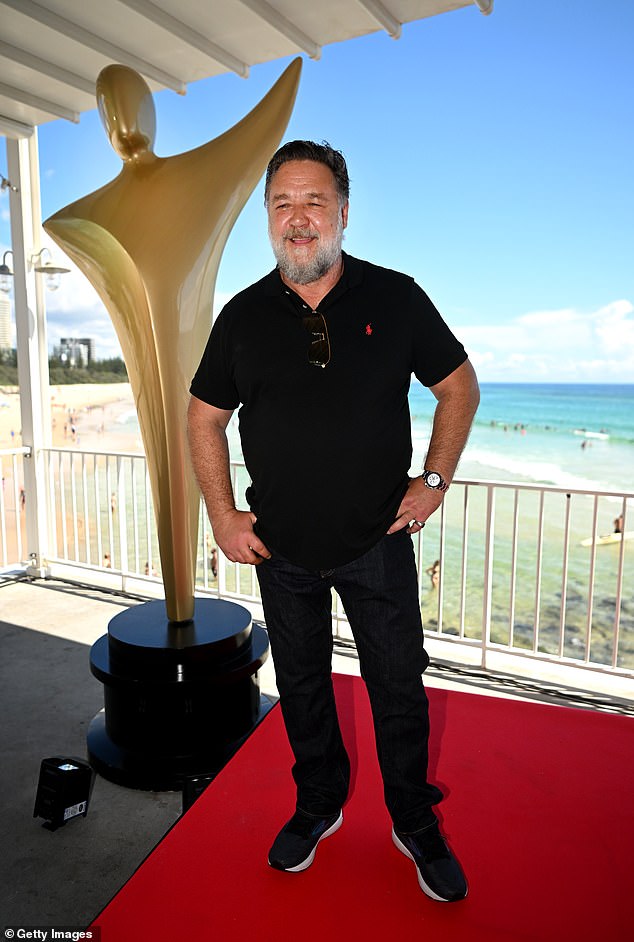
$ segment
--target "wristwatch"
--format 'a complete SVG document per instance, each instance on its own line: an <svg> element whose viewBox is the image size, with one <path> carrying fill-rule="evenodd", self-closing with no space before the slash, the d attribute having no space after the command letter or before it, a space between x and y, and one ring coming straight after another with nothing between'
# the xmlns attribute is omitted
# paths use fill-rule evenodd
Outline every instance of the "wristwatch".
<svg viewBox="0 0 634 942"><path fill-rule="evenodd" d="M422 478L426 486L432 489L442 491L440 492L445 492L449 489L449 484L445 482L441 475L437 472L430 470L424 470L422 474Z"/></svg>

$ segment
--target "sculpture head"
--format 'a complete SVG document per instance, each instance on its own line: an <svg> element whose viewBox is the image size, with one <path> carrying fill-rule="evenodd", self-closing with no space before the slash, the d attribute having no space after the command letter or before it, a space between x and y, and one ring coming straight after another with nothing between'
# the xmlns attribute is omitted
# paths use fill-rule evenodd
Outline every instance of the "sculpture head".
<svg viewBox="0 0 634 942"><path fill-rule="evenodd" d="M155 137L156 123L156 112L151 92L143 78L135 71L123 65L110 65L103 69L98 77L96 85L97 104L101 119L113 149L126 162L139 160L151 155Z"/></svg>

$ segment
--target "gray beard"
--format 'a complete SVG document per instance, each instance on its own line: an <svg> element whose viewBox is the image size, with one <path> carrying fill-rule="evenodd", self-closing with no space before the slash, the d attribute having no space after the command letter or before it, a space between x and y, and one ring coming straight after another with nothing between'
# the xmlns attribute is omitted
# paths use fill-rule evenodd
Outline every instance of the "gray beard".
<svg viewBox="0 0 634 942"><path fill-rule="evenodd" d="M320 238L317 246L317 250L311 260L302 262L290 257L288 252L285 238L274 239L269 230L269 236L276 261L281 272L290 282L300 285L306 285L318 280L326 274L340 259L343 236L343 225L340 218L337 230L332 238L326 241Z"/></svg>

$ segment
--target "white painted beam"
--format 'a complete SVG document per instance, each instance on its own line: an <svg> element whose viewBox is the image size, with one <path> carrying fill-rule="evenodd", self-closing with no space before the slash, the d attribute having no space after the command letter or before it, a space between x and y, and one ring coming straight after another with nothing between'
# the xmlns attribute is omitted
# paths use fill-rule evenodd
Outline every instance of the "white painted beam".
<svg viewBox="0 0 634 942"><path fill-rule="evenodd" d="M360 4L387 33L394 39L399 39L402 31L402 25L385 6L380 0L357 0Z"/></svg>
<svg viewBox="0 0 634 942"><path fill-rule="evenodd" d="M0 113L0 133L8 138L15 139L28 138L32 136L35 130L34 126L25 124L17 121Z"/></svg>
<svg viewBox="0 0 634 942"><path fill-rule="evenodd" d="M178 78L97 35L31 0L0 0L0 5L8 6L20 13L85 46L105 56L114 62L126 65L162 85L182 94L186 92L186 84Z"/></svg>
<svg viewBox="0 0 634 942"><path fill-rule="evenodd" d="M28 569L35 575L43 575L48 545L48 516L46 504L47 492L42 483L45 479L43 464L43 449L50 447L51 435L50 400L46 330L46 319L41 278L29 270L29 256L39 246L41 234L41 215L37 131L29 139L6 141L8 175L18 190L10 192L10 212L13 259L17 357L23 445L30 449L30 456L23 461L24 477Z"/></svg>
<svg viewBox="0 0 634 942"><path fill-rule="evenodd" d="M296 26L293 22L273 8L266 0L239 0L260 18L278 32L290 40L313 59L321 59L321 46Z"/></svg>
<svg viewBox="0 0 634 942"><path fill-rule="evenodd" d="M203 53L210 58L246 79L249 74L249 66L235 57L225 49L210 40L197 31L165 11L149 0L119 0L119 2L132 9L144 17Z"/></svg>
<svg viewBox="0 0 634 942"><path fill-rule="evenodd" d="M30 69L62 83L73 88L94 96L95 92L95 80L92 81L31 53L24 49L0 40L0 56L25 66Z"/></svg>
<svg viewBox="0 0 634 942"><path fill-rule="evenodd" d="M53 102L35 95L23 89L19 89L1 82L0 83L0 95L29 106L54 116L64 118L74 123L78 123L80 118L80 114L63 106L57 102Z"/></svg>

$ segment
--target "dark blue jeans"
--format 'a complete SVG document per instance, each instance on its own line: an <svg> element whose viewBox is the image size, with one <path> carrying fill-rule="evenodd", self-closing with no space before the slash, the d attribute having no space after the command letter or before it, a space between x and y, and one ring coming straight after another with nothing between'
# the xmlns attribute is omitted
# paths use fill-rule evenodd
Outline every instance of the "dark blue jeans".
<svg viewBox="0 0 634 942"><path fill-rule="evenodd" d="M439 789L427 782L429 721L427 698L421 676L430 661L424 649L416 569L411 537L404 530L384 538L364 556L337 569L320 572L299 568L276 554L256 567L286 730L295 758L293 773L297 788L297 807L313 815L324 816L339 812L348 794L350 765L339 727L332 682L331 586L339 593L356 642L362 677L369 693L386 804L397 830L416 831L436 820L431 807L443 798Z"/></svg>

